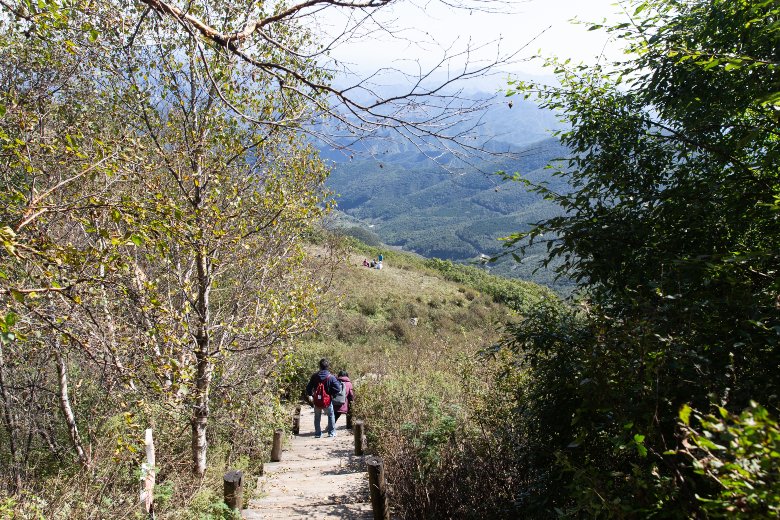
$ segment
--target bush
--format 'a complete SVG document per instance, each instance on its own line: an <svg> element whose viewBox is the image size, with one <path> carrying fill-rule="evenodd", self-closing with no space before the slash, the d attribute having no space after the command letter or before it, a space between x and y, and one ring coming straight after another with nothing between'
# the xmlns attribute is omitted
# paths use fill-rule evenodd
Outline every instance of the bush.
<svg viewBox="0 0 780 520"><path fill-rule="evenodd" d="M429 268L443 275L445 279L463 284L492 297L495 302L504 304L515 310L522 312L529 310L542 301L548 299L557 299L553 292L533 283L503 278L492 275L476 267L456 264L450 261L433 258L425 260L424 265ZM472 300L477 295L466 293L467 299Z"/></svg>
<svg viewBox="0 0 780 520"><path fill-rule="evenodd" d="M347 342L365 343L373 333L374 327L368 319L363 314L345 314L334 326L336 336L340 341Z"/></svg>
<svg viewBox="0 0 780 520"><path fill-rule="evenodd" d="M715 489L713 493L698 496L702 510L712 518L732 518L737 519L780 518L780 428L777 422L766 409L752 402L750 407L738 415L731 414L722 407L717 407L717 414L701 415L685 405L680 413L682 431L688 441L686 452L692 462L695 472L710 479Z"/></svg>
<svg viewBox="0 0 780 520"><path fill-rule="evenodd" d="M408 320L399 318L393 318L388 328L395 338L400 341L407 342L412 338L412 326Z"/></svg>
<svg viewBox="0 0 780 520"><path fill-rule="evenodd" d="M410 372L402 372L388 379L358 382L355 414L367 420L369 443L384 459L394 508L399 518L410 519L460 518L519 518L514 499L515 490L519 485L516 459L513 455L515 437L506 437L515 431L513 414L517 403L503 386L491 384L506 368L505 363L466 356L452 361L451 370L444 372L419 364Z"/></svg>
<svg viewBox="0 0 780 520"><path fill-rule="evenodd" d="M375 316L379 311L380 307L379 303L375 297L367 296L360 299L357 303L359 311L365 316Z"/></svg>

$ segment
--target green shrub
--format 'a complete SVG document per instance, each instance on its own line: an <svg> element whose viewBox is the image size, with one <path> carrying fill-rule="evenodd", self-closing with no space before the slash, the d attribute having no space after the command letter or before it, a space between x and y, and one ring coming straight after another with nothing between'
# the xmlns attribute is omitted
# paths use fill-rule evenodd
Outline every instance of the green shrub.
<svg viewBox="0 0 780 520"><path fill-rule="evenodd" d="M413 336L412 326L408 320L399 318L392 319L388 329L394 336L398 340L404 342L410 341Z"/></svg>
<svg viewBox="0 0 780 520"><path fill-rule="evenodd" d="M524 312L546 299L556 299L554 293L550 290L529 282L498 277L490 274L476 267L457 264L450 261L433 258L425 260L424 265L429 268L441 274L447 280L458 282L492 297L495 302L504 304L518 311ZM472 300L476 295L467 293L467 299Z"/></svg>
<svg viewBox="0 0 780 520"><path fill-rule="evenodd" d="M374 331L374 327L370 321L362 314L345 314L339 321L334 324L334 331L336 336L340 341L345 342L365 343L372 335Z"/></svg>
<svg viewBox="0 0 780 520"><path fill-rule="evenodd" d="M367 421L370 446L384 458L393 503L399 518L411 519L440 518L518 518L519 513L514 503L514 494L518 484L516 458L512 456L515 438L509 438L509 432L515 431L513 413L517 403L503 386L493 384L506 369L505 361L497 362L487 358L477 360L472 356L456 356L449 358L448 370L440 371L421 362L408 370L398 370L388 379L358 381L355 414Z"/></svg>
<svg viewBox="0 0 780 520"><path fill-rule="evenodd" d="M374 316L378 314L380 307L379 303L375 297L371 296L367 296L358 300L357 305L360 312L365 316Z"/></svg>
<svg viewBox="0 0 780 520"><path fill-rule="evenodd" d="M240 520L241 517L240 512L235 512L228 507L224 502L222 494L210 489L204 489L193 496L191 501L189 514L185 518L188 520Z"/></svg>
<svg viewBox="0 0 780 520"><path fill-rule="evenodd" d="M711 480L715 491L711 493L698 495L702 510L712 518L732 518L737 519L780 518L780 428L777 422L766 409L753 402L750 407L738 415L731 414L722 407L717 407L717 414L704 415L694 412L686 405L680 412L682 430L688 442L687 454L692 462L695 472Z"/></svg>

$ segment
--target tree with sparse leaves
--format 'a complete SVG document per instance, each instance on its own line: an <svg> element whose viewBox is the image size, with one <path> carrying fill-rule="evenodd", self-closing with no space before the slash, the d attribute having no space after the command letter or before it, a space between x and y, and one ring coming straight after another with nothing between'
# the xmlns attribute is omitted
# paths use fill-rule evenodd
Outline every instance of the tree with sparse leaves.
<svg viewBox="0 0 780 520"><path fill-rule="evenodd" d="M46 0L39 2L0 0L0 321L0 514L124 517L133 509L133 472L143 429L151 424L166 450L157 454L162 476L182 473L171 468L191 466L199 489L214 451L228 461L249 455L259 462L266 430L281 420L278 403L268 385L274 365L290 350L293 337L311 328L329 276L327 250L313 260L303 245L303 232L329 209L322 186L327 171L302 134L314 134L336 144L343 135L391 131L426 145L433 139L455 147L465 128L455 124L483 102L462 103L450 87L455 80L482 74L502 59L462 69L433 86L424 71L407 94L382 99L369 79L337 90L331 82L339 67L327 57L333 46L359 34L388 1L333 1L252 3L140 1L131 3ZM343 32L326 41L309 23L325 8L354 12ZM176 491L178 504L189 503L187 493ZM189 443L181 445L182 430L190 429Z"/></svg>

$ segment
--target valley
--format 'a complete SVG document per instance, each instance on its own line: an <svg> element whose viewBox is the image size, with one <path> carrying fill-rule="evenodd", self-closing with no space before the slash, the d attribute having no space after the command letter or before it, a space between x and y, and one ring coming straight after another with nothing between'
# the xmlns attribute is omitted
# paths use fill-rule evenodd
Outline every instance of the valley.
<svg viewBox="0 0 780 520"><path fill-rule="evenodd" d="M353 160L336 164L326 184L335 194L339 210L330 224L364 240L375 240L429 257L441 258L463 263L479 262L481 258L497 256L506 251L500 239L513 233L527 231L533 223L560 214L560 209L540 195L529 191L523 183L506 179L498 172L517 173L532 183L545 185L556 192L568 192L568 184L545 166L565 156L566 150L553 137L515 149L509 157L498 156L475 167L461 167L451 172L411 151L393 153L383 156L381 161L374 159ZM510 255L486 266L494 273L537 282L565 291L569 284L567 280L556 280L552 269L537 269L544 255L544 244L531 248L519 264Z"/></svg>

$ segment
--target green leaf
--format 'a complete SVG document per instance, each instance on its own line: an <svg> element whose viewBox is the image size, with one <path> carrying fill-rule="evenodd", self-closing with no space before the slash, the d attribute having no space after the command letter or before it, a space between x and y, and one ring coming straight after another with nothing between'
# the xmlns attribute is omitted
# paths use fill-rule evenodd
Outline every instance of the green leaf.
<svg viewBox="0 0 780 520"><path fill-rule="evenodd" d="M130 236L130 241L134 244L139 247L143 245L144 241L142 237L138 234L134 234Z"/></svg>
<svg viewBox="0 0 780 520"><path fill-rule="evenodd" d="M780 91L778 91L762 97L757 100L760 104L765 106L768 105L776 105L780 104Z"/></svg>
<svg viewBox="0 0 780 520"><path fill-rule="evenodd" d="M680 420L687 426L691 425L690 424L690 416L692 409L689 405L685 404L680 410L679 415Z"/></svg>
<svg viewBox="0 0 780 520"><path fill-rule="evenodd" d="M5 319L5 324L6 324L8 328L13 327L17 322L18 318L16 314L12 312L10 312L6 314Z"/></svg>
<svg viewBox="0 0 780 520"><path fill-rule="evenodd" d="M15 289L11 289L10 292L12 298L16 301L20 303L24 303L25 299L25 294Z"/></svg>

